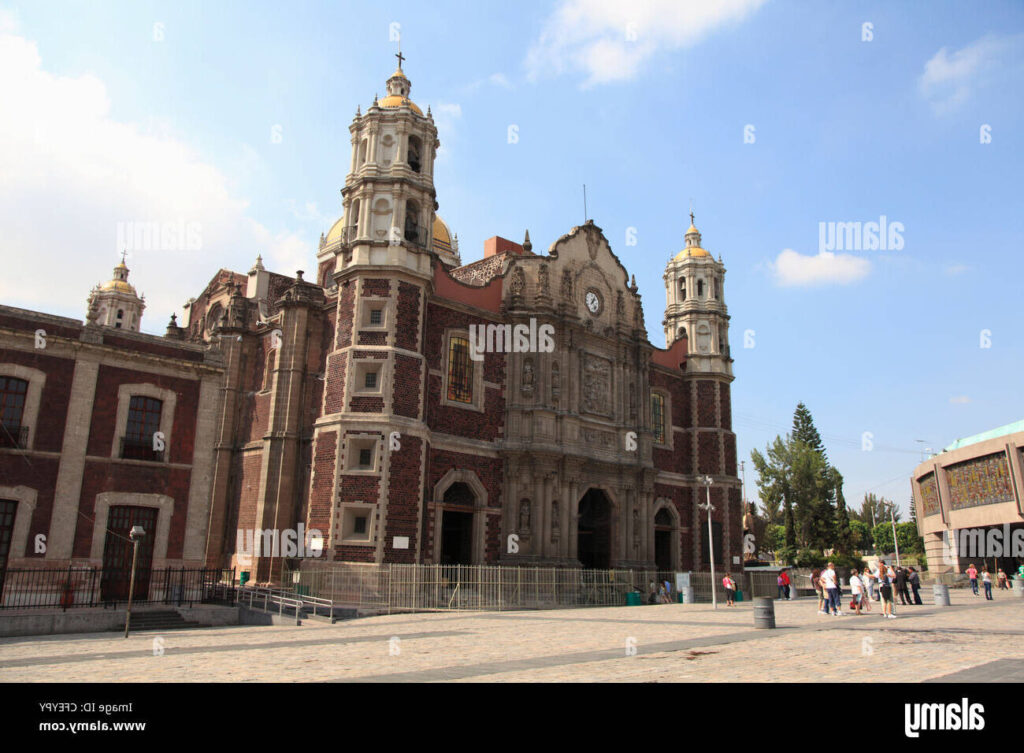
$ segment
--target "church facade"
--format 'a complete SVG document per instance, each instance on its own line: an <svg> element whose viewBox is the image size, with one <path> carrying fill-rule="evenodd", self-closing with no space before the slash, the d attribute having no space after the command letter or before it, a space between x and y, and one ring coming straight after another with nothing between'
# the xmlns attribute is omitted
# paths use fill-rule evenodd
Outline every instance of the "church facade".
<svg viewBox="0 0 1024 753"><path fill-rule="evenodd" d="M342 193L342 217L321 237L313 279L270 272L259 258L247 274L220 269L200 295L188 302L181 325L172 320L165 338L181 348L213 353L220 386L210 420L203 550L207 566L249 568L258 582L276 579L284 554L278 550L252 553L244 544L265 532L293 531L321 559L374 563L492 564L676 570L706 570L709 540L704 485L709 479L714 551L719 568L738 567L742 557L742 514L730 396L732 377L723 265L705 250L692 219L681 249L665 266L665 350L650 343L638 287L592 220L553 241L546 253L497 236L486 241L483 258L463 265L457 238L441 218L432 175L439 137L431 114L414 104L401 60L382 97L350 123L352 158ZM104 326L115 326L119 303L94 293L90 313ZM141 305L124 314L127 328L137 329Z"/></svg>

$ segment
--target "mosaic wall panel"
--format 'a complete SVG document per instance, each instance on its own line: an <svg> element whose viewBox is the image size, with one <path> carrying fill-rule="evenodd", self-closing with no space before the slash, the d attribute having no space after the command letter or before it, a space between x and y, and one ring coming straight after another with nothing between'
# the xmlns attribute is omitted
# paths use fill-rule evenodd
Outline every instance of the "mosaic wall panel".
<svg viewBox="0 0 1024 753"><path fill-rule="evenodd" d="M1005 453L997 453L949 466L946 470L951 496L951 508L956 510L977 506L1005 502L1014 500L1012 484Z"/></svg>
<svg viewBox="0 0 1024 753"><path fill-rule="evenodd" d="M923 511L924 509L924 516L928 516L938 514L940 510L936 481L934 473L930 473L921 478L919 482Z"/></svg>

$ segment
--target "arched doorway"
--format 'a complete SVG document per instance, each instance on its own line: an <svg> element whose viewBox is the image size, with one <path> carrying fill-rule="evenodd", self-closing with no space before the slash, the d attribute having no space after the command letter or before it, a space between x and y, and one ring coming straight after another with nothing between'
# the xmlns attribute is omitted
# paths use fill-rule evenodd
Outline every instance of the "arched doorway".
<svg viewBox="0 0 1024 753"><path fill-rule="evenodd" d="M441 532L440 563L447 565L473 565L473 534L474 510L476 502L475 496L469 485L463 482L457 482L450 485L443 495L444 505L441 518Z"/></svg>
<svg viewBox="0 0 1024 753"><path fill-rule="evenodd" d="M577 558L585 569L606 569L610 567L611 559L611 505L605 493L598 489L590 488L579 502L578 511L577 540Z"/></svg>
<svg viewBox="0 0 1024 753"><path fill-rule="evenodd" d="M657 570L662 572L674 570L672 544L672 538L673 522L670 514L667 509L663 508L656 513L654 521L655 531L655 561Z"/></svg>

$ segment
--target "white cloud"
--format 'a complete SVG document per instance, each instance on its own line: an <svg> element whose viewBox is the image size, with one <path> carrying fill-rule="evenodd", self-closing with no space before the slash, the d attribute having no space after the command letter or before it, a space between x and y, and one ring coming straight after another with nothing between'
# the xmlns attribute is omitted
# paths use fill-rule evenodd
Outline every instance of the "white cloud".
<svg viewBox="0 0 1024 753"><path fill-rule="evenodd" d="M248 200L233 193L231 179L159 123L138 124L115 121L110 115L110 98L104 83L93 75L57 76L45 71L36 44L15 34L0 32L0 95L4 116L0 118L0 232L4 249L5 271L0 281L0 299L8 304L84 318L86 301L91 285L109 278L120 253L118 227L130 223L180 224L199 229L201 250L134 250L130 255L131 281L148 299L142 330L161 333L172 311L177 311L187 297L198 294L220 266L245 272L260 252L269 269L291 274L296 268L312 269L314 247L293 231L267 228L247 215ZM0 28L12 28L8 16L0 15Z"/></svg>
<svg viewBox="0 0 1024 753"><path fill-rule="evenodd" d="M919 91L937 113L945 113L954 110L967 101L976 90L994 83L999 76L1007 74L1012 76L1021 72L1021 63L1011 64L1013 58L1018 58L1021 47L1024 43L1024 34L1011 36L987 35L958 50L951 52L944 46L925 64L923 72L918 81Z"/></svg>
<svg viewBox="0 0 1024 753"><path fill-rule="evenodd" d="M965 273L971 270L969 266L962 264L949 264L944 269L945 274L949 276L957 276Z"/></svg>
<svg viewBox="0 0 1024 753"><path fill-rule="evenodd" d="M813 256L803 255L791 249L784 249L769 266L778 284L784 286L809 286L833 284L848 284L862 280L869 274L871 267L869 260L848 254L838 254L826 251L822 251Z"/></svg>
<svg viewBox="0 0 1024 753"><path fill-rule="evenodd" d="M949 402L952 404L966 404L971 402L971 399L967 396L955 396L950 398Z"/></svg>
<svg viewBox="0 0 1024 753"><path fill-rule="evenodd" d="M488 81L493 85L508 89L514 88L510 80L502 73L494 73L489 76Z"/></svg>
<svg viewBox="0 0 1024 753"><path fill-rule="evenodd" d="M767 0L717 0L713 2L684 2L680 0L648 0L644 2L623 2L619 0L564 0L545 22L540 37L528 51L525 63L531 81L546 75L560 75L567 72L581 72L587 76L582 86L628 80L636 76L649 58L663 50L674 50L694 45L722 26L742 21Z"/></svg>

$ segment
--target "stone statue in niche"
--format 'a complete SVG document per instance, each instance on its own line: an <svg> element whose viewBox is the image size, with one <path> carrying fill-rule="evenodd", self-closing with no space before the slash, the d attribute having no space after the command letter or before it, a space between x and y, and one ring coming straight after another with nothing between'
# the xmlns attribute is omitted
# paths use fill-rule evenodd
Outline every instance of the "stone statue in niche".
<svg viewBox="0 0 1024 753"><path fill-rule="evenodd" d="M589 412L608 416L610 404L610 363L604 359L592 357L588 357L585 363L583 378L583 409Z"/></svg>
<svg viewBox="0 0 1024 753"><path fill-rule="evenodd" d="M635 506L632 511L633 534L634 542L634 547L638 548L640 544L640 522L638 509Z"/></svg>
<svg viewBox="0 0 1024 753"><path fill-rule="evenodd" d="M552 519L551 524L551 537L552 541L557 541L560 533L560 515L559 504L557 500L553 500L551 508Z"/></svg>
<svg viewBox="0 0 1024 753"><path fill-rule="evenodd" d="M531 518L530 502L527 498L520 501L519 516L519 529L520 533L528 533L530 529L530 516Z"/></svg>
<svg viewBox="0 0 1024 753"><path fill-rule="evenodd" d="M573 294L573 284L571 271L567 269L563 271L561 290L562 297L568 300L572 300Z"/></svg>
<svg viewBox="0 0 1024 753"><path fill-rule="evenodd" d="M513 271L510 286L510 291L513 296L517 296L521 295L525 286L525 279L523 271L521 267L516 267Z"/></svg>
<svg viewBox="0 0 1024 753"><path fill-rule="evenodd" d="M616 308L617 316L620 321L624 319L625 313L624 299L623 294L620 289L617 293L617 297Z"/></svg>
<svg viewBox="0 0 1024 753"><path fill-rule="evenodd" d="M525 394L532 394L534 379L534 369L532 359L528 358L524 360L521 381L521 391Z"/></svg>
<svg viewBox="0 0 1024 753"><path fill-rule="evenodd" d="M549 286L548 269L546 264L541 264L538 275L539 281L539 292L541 296L549 296Z"/></svg>

